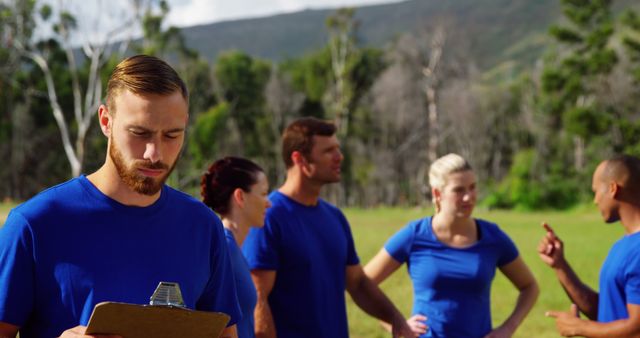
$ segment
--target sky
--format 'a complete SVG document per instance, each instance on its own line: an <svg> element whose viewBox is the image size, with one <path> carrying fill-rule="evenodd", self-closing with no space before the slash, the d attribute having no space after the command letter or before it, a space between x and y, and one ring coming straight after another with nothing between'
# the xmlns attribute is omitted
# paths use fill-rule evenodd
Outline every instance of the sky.
<svg viewBox="0 0 640 338"><path fill-rule="evenodd" d="M221 21L266 16L277 14L294 12L306 9L314 9L335 8L349 6L357 6L396 2L400 0L168 0L171 9L168 20L171 25L182 27Z"/></svg>
<svg viewBox="0 0 640 338"><path fill-rule="evenodd" d="M260 17L293 12L309 9L324 9L350 6L355 7L376 4L398 2L403 0L168 0L170 11L165 24L180 27L185 27L215 22L240 19ZM60 8L64 8L73 14L78 21L78 29L72 33L71 45L79 45L89 41L99 44L138 37L142 34L140 28L127 25L133 14L130 0L39 0L39 4L50 4L56 13ZM36 40L53 34L51 23L40 23L36 32Z"/></svg>

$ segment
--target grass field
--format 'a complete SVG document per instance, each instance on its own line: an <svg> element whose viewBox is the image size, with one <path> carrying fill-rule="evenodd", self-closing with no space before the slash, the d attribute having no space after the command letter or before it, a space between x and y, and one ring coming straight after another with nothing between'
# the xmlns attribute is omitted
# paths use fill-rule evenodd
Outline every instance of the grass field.
<svg viewBox="0 0 640 338"><path fill-rule="evenodd" d="M530 267L539 283L541 291L538 301L530 314L517 332L515 337L560 337L555 331L555 324L551 319L544 317L544 311L551 309L567 310L570 304L552 271L541 262L536 253L537 244L543 233L539 224L544 220L550 223L565 243L567 257L581 277L587 284L597 289L598 274L601 265L610 247L622 234L621 224L604 225L596 209L582 209L578 211L525 213L506 211L477 211L475 216L496 222L516 243L523 258ZM344 210L351 223L357 249L363 265L378 251L389 237L409 221L430 214L432 210L418 209L381 209L368 210L354 209ZM509 282L498 272L492 288L492 312L494 325L501 323L512 310L516 297L516 292ZM382 288L405 315L410 314L412 303L412 287L404 266L382 284ZM365 338L390 337L379 326L376 320L369 317L352 303L347 296L351 338ZM12 205L0 204L0 224L4 224L4 220Z"/></svg>
<svg viewBox="0 0 640 338"><path fill-rule="evenodd" d="M16 204L11 203L0 203L0 228L4 223L6 218L9 212L15 205Z"/></svg>

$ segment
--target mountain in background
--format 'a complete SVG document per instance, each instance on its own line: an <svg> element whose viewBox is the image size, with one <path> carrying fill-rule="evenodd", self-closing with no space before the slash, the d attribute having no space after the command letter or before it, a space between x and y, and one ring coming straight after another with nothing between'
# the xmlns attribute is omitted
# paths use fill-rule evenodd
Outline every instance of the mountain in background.
<svg viewBox="0 0 640 338"><path fill-rule="evenodd" d="M381 48L403 33L418 30L439 19L446 18L458 32L472 58L481 69L487 70L509 60L515 60L521 64L530 63L537 59L550 39L547 33L548 27L562 16L559 0L412 0L398 3L357 7L356 18L359 22L358 38L361 45ZM188 46L197 50L207 59L213 60L222 52L232 49L242 50L253 56L277 61L297 57L321 48L328 41L324 20L336 10L309 10L260 18L223 22L182 28ZM633 0L614 1L615 10L639 5Z"/></svg>

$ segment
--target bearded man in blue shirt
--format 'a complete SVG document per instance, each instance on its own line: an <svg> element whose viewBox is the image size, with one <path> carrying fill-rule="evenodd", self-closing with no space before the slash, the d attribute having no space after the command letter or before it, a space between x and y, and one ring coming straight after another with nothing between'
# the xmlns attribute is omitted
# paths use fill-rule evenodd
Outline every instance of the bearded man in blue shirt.
<svg viewBox="0 0 640 338"><path fill-rule="evenodd" d="M237 337L235 325L241 315L222 224L212 211L199 201L164 184L176 163L183 144L188 117L188 94L186 86L172 67L156 57L138 55L126 59L117 65L109 80L106 104L100 106L98 113L101 130L108 139L106 160L102 167L90 175L83 175L48 189L12 210L0 232L0 337L15 337L19 330L20 338L85 337L85 327L96 303L107 301L146 304L159 282L178 282L186 307L198 310L224 312L232 318L222 337Z"/></svg>

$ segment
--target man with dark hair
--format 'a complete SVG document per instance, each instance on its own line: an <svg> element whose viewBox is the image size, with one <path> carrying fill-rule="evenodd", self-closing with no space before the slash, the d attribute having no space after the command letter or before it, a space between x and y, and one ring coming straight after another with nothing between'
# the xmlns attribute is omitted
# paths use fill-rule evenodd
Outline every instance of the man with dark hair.
<svg viewBox="0 0 640 338"><path fill-rule="evenodd" d="M243 249L251 269L258 296L255 314L256 337L301 338L340 338L349 337L345 302L345 289L349 292L356 304L369 314L392 324L394 336L414 337L403 317L378 287L367 278L359 262L348 222L340 210L318 197L323 185L339 182L343 157L333 124L313 118L302 118L291 123L282 134L283 158L287 166L287 176L284 185L269 196L273 206L268 209L264 228L252 229L244 245Z"/></svg>
<svg viewBox="0 0 640 338"><path fill-rule="evenodd" d="M620 221L626 234L613 245L601 269L599 293L591 289L581 281L565 259L563 243L549 226L545 223L546 234L541 241L538 249L541 259L554 270L561 284L573 303L569 312L549 311L546 315L556 319L557 330L564 336L605 337L640 337L640 159L632 156L623 155L601 162L595 171L592 182L592 189L594 193L594 202L598 207L605 222L610 223ZM578 311L584 313L589 320L579 319Z"/></svg>
<svg viewBox="0 0 640 338"><path fill-rule="evenodd" d="M139 55L124 60L115 69L108 83L107 104L99 107L99 121L102 132L108 138L107 155L104 165L97 171L87 176L81 176L46 190L12 210L0 232L0 337L14 337L19 330L21 338L38 337L84 337L85 328L94 307L99 302L107 301L146 304L159 282L178 282L187 308L228 313L232 320L222 336L236 337L235 325L240 315L224 233L220 221L211 210L195 199L164 184L176 163L183 144L188 117L188 99L186 86L175 71L163 61L154 57Z"/></svg>

